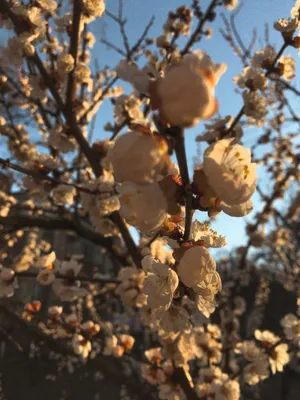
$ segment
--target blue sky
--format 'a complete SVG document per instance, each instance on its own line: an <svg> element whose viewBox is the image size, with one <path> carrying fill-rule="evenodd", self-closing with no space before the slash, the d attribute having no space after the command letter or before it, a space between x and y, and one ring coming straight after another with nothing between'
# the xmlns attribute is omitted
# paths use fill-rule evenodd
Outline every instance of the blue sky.
<svg viewBox="0 0 300 400"><path fill-rule="evenodd" d="M204 39L194 47L206 51L215 62L224 62L228 65L228 69L218 84L216 93L219 103L219 110L222 117L228 114L235 116L242 105L242 100L240 95L234 92L235 86L232 81L233 77L241 72L242 66L237 56L233 54L231 50L220 34L219 29L223 27L223 22L219 16L211 25L214 33L212 39L208 40ZM263 48L264 26L266 22L270 25L270 41L278 49L282 43L281 35L272 29L272 24L276 19L289 16L290 10L294 4L295 0L246 0L245 4L236 21L237 28L241 37L247 45L251 39L253 27L257 28L258 37L256 49ZM175 10L179 5L190 4L193 0L124 0L124 14L128 21L126 28L130 44L133 45L152 16L155 15L155 23L150 32L149 37L159 36L162 32L162 27L170 10ZM107 65L114 68L120 60L120 55L106 48L106 46L100 43L99 38L104 37L116 45L122 47L122 42L118 27L112 20L105 16L92 23L91 28L96 37L97 41L93 54L97 59L101 67ZM227 237L228 248L243 244L246 240L244 229L246 218L233 218L221 213L212 225L217 231ZM108 100L101 107L97 117L94 139L104 138L106 134L103 130L105 123L112 120L112 108ZM190 168L193 164L193 158L196 154L196 149L195 137L203 131L203 123L186 131L187 147ZM250 147L255 141L259 133L258 128L249 128L244 136L244 144ZM118 6L118 0L107 0L107 10L117 14ZM295 49L291 49L287 54L291 53L297 61L298 70L300 65L299 58ZM254 199L255 210L260 209L259 196L255 194ZM4 44L7 37L3 29L0 33L0 44ZM292 83L295 87L300 88L299 74ZM201 0L200 3L204 10L211 0ZM206 214L199 212L197 216L200 221L206 220ZM300 110L296 97L291 97L292 103ZM220 8L229 17L231 13ZM264 180L264 186L268 186L268 181Z"/></svg>
<svg viewBox="0 0 300 400"><path fill-rule="evenodd" d="M238 112L242 105L241 95L234 93L235 87L232 81L233 77L241 72L242 66L237 56L233 54L231 50L220 34L219 29L224 26L220 16L210 25L214 32L213 38L209 40L204 39L195 47L207 52L215 62L224 62L228 64L228 69L220 81L217 88L217 96L220 108L220 113L223 117L228 114L235 116ZM281 35L272 29L273 22L278 18L289 17L290 10L295 2L290 0L247 0L236 21L237 28L241 37L247 45L251 39L253 27L257 28L258 38L256 48L260 50L264 45L263 39L265 23L270 24L270 41L278 49L282 43ZM124 0L124 15L128 18L127 30L130 43L134 44L151 16L155 15L155 22L149 37L158 36L162 31L162 27L170 10L175 10L178 6L191 3L177 0ZM228 243L228 248L243 244L247 240L244 232L245 220L250 220L251 216L244 218L233 218L221 213L212 225L218 232L226 236ZM109 18L105 18L94 23L93 30L97 37L102 37L105 31L105 37L111 42L122 47L122 42L116 25ZM203 123L186 131L187 147L190 168L193 164L193 158L196 154L195 137L203 131ZM113 66L117 64L120 56L112 50L107 50L105 46L100 44L96 49L100 64L106 64ZM110 120L110 109L109 105L104 105L101 110L97 119L96 129L97 135L101 132L104 122ZM256 128L249 128L244 137L244 145L249 146L255 142L259 132ZM117 13L118 5L118 0L107 0L107 9L112 12ZM259 196L254 194L255 211L260 208ZM197 216L200 221L206 220L206 214L198 212ZM291 54L295 56L299 68L300 64L296 50L292 49ZM299 75L292 84L300 89ZM208 0L203 0L199 3L205 7L211 2ZM291 100L295 105L297 100L292 97ZM224 10L225 15L230 16L230 13Z"/></svg>

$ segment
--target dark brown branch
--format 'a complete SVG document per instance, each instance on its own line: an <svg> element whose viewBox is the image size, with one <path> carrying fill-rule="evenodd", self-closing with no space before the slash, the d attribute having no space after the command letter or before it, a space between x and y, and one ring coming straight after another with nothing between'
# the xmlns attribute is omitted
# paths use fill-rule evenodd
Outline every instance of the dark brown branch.
<svg viewBox="0 0 300 400"><path fill-rule="evenodd" d="M235 11L231 14L230 19L231 28L241 49L242 49L243 55L243 61L245 61L249 54L240 36L235 24L235 19L238 14L239 14L245 3L241 3Z"/></svg>
<svg viewBox="0 0 300 400"><path fill-rule="evenodd" d="M107 94L113 85L117 82L118 78L119 77L114 77L111 81L106 87L103 91L99 99L90 106L80 119L79 123L83 123L86 119L88 115L93 109L93 108L97 106L97 104L100 104ZM129 54L127 54L127 60L131 59L132 55L137 51L142 43L145 39L150 29L154 22L155 18L153 17L152 17L149 22L146 26L142 34L136 43L131 49Z"/></svg>
<svg viewBox="0 0 300 400"><path fill-rule="evenodd" d="M0 225L11 227L17 230L23 228L36 227L47 230L65 230L74 231L78 236L88 240L102 247L106 248L111 255L119 260L122 265L126 265L128 262L127 258L125 257L117 251L115 242L114 242L113 238L106 238L99 234L93 231L81 224L79 225L76 221L72 219L68 220L60 218L59 219L49 218L34 217L25 215L13 215L15 216L0 217Z"/></svg>
<svg viewBox="0 0 300 400"><path fill-rule="evenodd" d="M271 77L270 79L276 83L278 83L283 86L287 89L291 91L298 96L300 96L300 90L297 89L286 81L282 79L278 79L274 78Z"/></svg>
<svg viewBox="0 0 300 400"><path fill-rule="evenodd" d="M187 54L195 42L199 42L200 38L199 35L203 34L203 30L206 23L212 16L215 8L217 7L219 1L217 0L212 0L206 11L204 15L200 20L195 30L191 36L190 37L187 43L181 52L181 55Z"/></svg>
<svg viewBox="0 0 300 400"><path fill-rule="evenodd" d="M73 0L73 10L72 29L69 52L72 56L74 60L74 69L69 73L68 78L67 86L66 101L66 106L72 113L72 106L76 88L74 82L74 74L76 67L77 63L79 43L80 31L81 6L80 0Z"/></svg>
<svg viewBox="0 0 300 400"><path fill-rule="evenodd" d="M101 283L105 284L112 283L120 283L120 281L114 278L101 278L93 277L95 278L84 276L79 276L81 275L70 277L60 274L54 272L55 274L55 278L58 279L66 280L71 282L82 281L80 282ZM22 272L15 272L15 276L19 278L25 277L28 278L37 278L38 274L34 272L29 271L26 271Z"/></svg>
<svg viewBox="0 0 300 400"><path fill-rule="evenodd" d="M32 170L30 170L18 165L11 162L7 159L0 158L0 165L4 169L8 168L16 171L28 176L30 176L41 181L46 181L56 186L59 185L66 185L72 187L73 187L79 191L91 194L95 194L98 192L89 190L91 189L85 188L74 183L71 183L57 180L48 175L43 174L38 171Z"/></svg>
<svg viewBox="0 0 300 400"><path fill-rule="evenodd" d="M123 0L119 0L119 11L118 16L120 28L120 30L123 41L124 46L126 50L126 53L129 54L130 52L130 47L128 37L125 30L126 20L127 19L123 19Z"/></svg>
<svg viewBox="0 0 300 400"><path fill-rule="evenodd" d="M125 222L121 216L118 212L114 212L111 216L112 221L117 225L119 229L124 241L129 253L131 256L137 268L141 267L141 263L142 257L139 249L135 243L127 227Z"/></svg>
<svg viewBox="0 0 300 400"><path fill-rule="evenodd" d="M18 351L23 352L24 352L24 350L20 344L2 327L0 325L0 335L1 335L15 346Z"/></svg>
<svg viewBox="0 0 300 400"><path fill-rule="evenodd" d="M175 141L175 151L182 180L186 196L185 203L186 212L185 219L185 223L184 240L189 240L192 222L193 213L192 196L192 192L189 175L185 146L184 130L180 128L171 128L172 132L172 136L174 137Z"/></svg>
<svg viewBox="0 0 300 400"><path fill-rule="evenodd" d="M105 39L100 39L101 43L105 44L107 47L112 49L124 57L126 57L126 52L125 52L121 49L112 43Z"/></svg>
<svg viewBox="0 0 300 400"><path fill-rule="evenodd" d="M177 368L176 367L174 373L173 378L173 382L180 385L186 396L187 400L199 400L199 399L195 391L187 377L184 368L180 367Z"/></svg>

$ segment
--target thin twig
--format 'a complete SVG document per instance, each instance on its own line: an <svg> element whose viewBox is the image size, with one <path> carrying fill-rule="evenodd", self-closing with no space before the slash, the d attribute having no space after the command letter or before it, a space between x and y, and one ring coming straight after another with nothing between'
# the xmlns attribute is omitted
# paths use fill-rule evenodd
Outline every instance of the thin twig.
<svg viewBox="0 0 300 400"><path fill-rule="evenodd" d="M82 116L79 121L79 123L83 123L86 119L89 113L99 104L100 104L107 94L113 85L117 82L119 78L115 77L110 81L106 87L102 92L101 96L90 106ZM149 22L146 26L140 37L127 55L127 59L130 60L132 56L139 48L142 43L145 39L148 33L154 22L155 18L153 17L152 17Z"/></svg>
<svg viewBox="0 0 300 400"><path fill-rule="evenodd" d="M128 250L137 268L141 267L141 264L142 256L139 249L135 243L126 225L126 224L121 216L118 212L116 212L110 215L112 220L118 227L125 243Z"/></svg>
<svg viewBox="0 0 300 400"><path fill-rule="evenodd" d="M198 24L198 25L181 52L181 55L185 55L190 49L194 43L200 40L199 35L203 34L203 29L207 21L210 17L214 11L218 4L218 0L212 0L206 11L204 15L200 20Z"/></svg>
<svg viewBox="0 0 300 400"><path fill-rule="evenodd" d="M73 187L79 191L91 194L92 195L99 193L97 190L95 191L89 189L78 185L74 183L70 183L65 181L60 181L48 175L43 174L38 171L32 170L27 169L23 167L13 163L8 159L6 159L0 158L0 165L4 169L8 168L16 171L28 176L30 176L41 181L46 181L56 186L59 185L66 185L72 187Z"/></svg>
<svg viewBox="0 0 300 400"><path fill-rule="evenodd" d="M300 96L300 90L297 89L287 82L285 80L281 79L274 78L270 77L269 80L270 78L273 82L281 84L283 86L287 89L291 91L298 96Z"/></svg>
<svg viewBox="0 0 300 400"><path fill-rule="evenodd" d="M100 42L104 44L108 47L116 51L116 52L124 57L126 57L126 52L125 52L121 49L112 43L105 39L100 39Z"/></svg>
<svg viewBox="0 0 300 400"><path fill-rule="evenodd" d="M285 50L289 45L289 44L285 42L280 49L272 63L265 74L265 77L268 77L274 70L274 68L277 62ZM235 118L228 130L224 132L224 136L228 136L230 135L237 124L243 116L245 111L245 106L243 106Z"/></svg>
<svg viewBox="0 0 300 400"><path fill-rule="evenodd" d="M0 326L0 333L9 341L14 344L18 351L23 352L24 352L24 350L20 344L7 332L4 328Z"/></svg>

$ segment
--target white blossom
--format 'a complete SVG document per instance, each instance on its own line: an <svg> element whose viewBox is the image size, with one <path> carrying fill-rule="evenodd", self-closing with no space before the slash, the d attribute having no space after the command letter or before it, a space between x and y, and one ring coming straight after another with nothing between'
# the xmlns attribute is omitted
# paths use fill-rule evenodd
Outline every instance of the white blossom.
<svg viewBox="0 0 300 400"><path fill-rule="evenodd" d="M272 45L268 45L263 49L255 52L255 53L252 59L252 66L255 68L263 68L266 66L270 66L276 56L276 52Z"/></svg>
<svg viewBox="0 0 300 400"><path fill-rule="evenodd" d="M53 189L52 193L55 204L60 205L72 205L76 194L76 189L73 187L68 185L62 184L60 184Z"/></svg>
<svg viewBox="0 0 300 400"><path fill-rule="evenodd" d="M91 70L88 65L87 65L83 62L78 62L76 65L74 72L77 82L82 83L89 83L91 74Z"/></svg>
<svg viewBox="0 0 300 400"><path fill-rule="evenodd" d="M145 273L141 270L133 267L126 267L119 270L118 279L122 281L117 288L116 292L121 298L124 304L133 307L137 307L139 308L146 304L147 300L146 296L143 292L143 285L145 277Z"/></svg>
<svg viewBox="0 0 300 400"><path fill-rule="evenodd" d="M158 229L163 223L167 215L167 201L162 192L159 185L157 183L153 183L144 185L139 185L125 181L123 184L118 186L117 190L120 194L120 205L121 203L120 213L128 223L136 227L143 232L149 232Z"/></svg>
<svg viewBox="0 0 300 400"><path fill-rule="evenodd" d="M16 204L16 199L12 196L10 196L4 192L5 191L0 190L0 217L7 217L9 213L12 206Z"/></svg>
<svg viewBox="0 0 300 400"><path fill-rule="evenodd" d="M129 95L117 94L112 95L119 95L115 101L115 106L113 111L115 122L118 125L124 124L126 121L130 121L130 123L135 124L139 124L144 125L146 122L143 111L140 108L143 104L141 100L137 96L134 92Z"/></svg>
<svg viewBox="0 0 300 400"><path fill-rule="evenodd" d="M273 347L272 346L279 341L279 337L275 335L270 331L266 330L265 331L255 330L254 335L255 333L255 338L262 343L265 348Z"/></svg>
<svg viewBox="0 0 300 400"><path fill-rule="evenodd" d="M66 153L71 152L75 150L75 143L73 138L67 135L62 131L61 127L57 127L57 128L50 131L48 141L49 145L53 146L56 149L63 153Z"/></svg>
<svg viewBox="0 0 300 400"><path fill-rule="evenodd" d="M117 139L113 148L108 151L107 158L112 164L116 181L119 182L129 181L137 183L153 182L157 176L168 164L168 149L165 141L159 137L134 130L127 133L121 136Z"/></svg>
<svg viewBox="0 0 300 400"><path fill-rule="evenodd" d="M281 69L282 69L281 74L282 78L286 80L286 81L290 81L295 77L295 73L296 63L294 59L289 55L287 55L282 57L281 57L278 62Z"/></svg>
<svg viewBox="0 0 300 400"><path fill-rule="evenodd" d="M46 254L40 255L34 266L38 268L44 268L51 269L56 259L56 255L55 251L53 251Z"/></svg>
<svg viewBox="0 0 300 400"><path fill-rule="evenodd" d="M212 145L205 151L204 158L203 169L210 186L220 199L228 205L236 205L247 202L256 189L256 165L251 162L251 151L239 144L234 144L234 139L224 139Z"/></svg>
<svg viewBox="0 0 300 400"><path fill-rule="evenodd" d="M288 351L288 345L284 343L277 345L272 351L269 357L269 360L272 373L274 374L277 372L281 372L283 371L283 367L290 361L290 357Z"/></svg>
<svg viewBox="0 0 300 400"><path fill-rule="evenodd" d="M114 193L114 179L111 171L104 170L102 176L98 178L94 181L85 185L85 187L91 191L91 193L81 191L80 194L82 202L82 206L86 213L90 215L91 220L94 225L97 225L99 218L103 218L105 216L110 214L115 211L119 210L120 206L119 200L118 196Z"/></svg>
<svg viewBox="0 0 300 400"><path fill-rule="evenodd" d="M70 26L72 22L72 14L69 12L68 12L63 15L63 16L59 18L55 18L56 30L59 33L65 33L66 30L68 26Z"/></svg>
<svg viewBox="0 0 300 400"><path fill-rule="evenodd" d="M75 353L79 355L84 359L87 359L92 349L92 347L91 342L86 339L81 335L79 334L75 334L73 337L72 343L73 347Z"/></svg>
<svg viewBox="0 0 300 400"><path fill-rule="evenodd" d="M213 387L215 394L215 400L239 400L240 398L240 386L238 381L234 380L230 380L226 375L227 374L224 374L219 378L213 381Z"/></svg>
<svg viewBox="0 0 300 400"><path fill-rule="evenodd" d="M101 329L99 324L96 324L92 321L88 320L81 325L81 329L87 334L93 336L97 335L100 331L100 329Z"/></svg>
<svg viewBox="0 0 300 400"><path fill-rule="evenodd" d="M72 301L79 297L85 296L88 292L84 289L80 288L80 282L74 279L79 273L82 267L73 257L70 261L63 261L59 263L57 261L56 268L56 272L60 275L65 276L65 279L56 279L52 286L54 293L63 301Z"/></svg>
<svg viewBox="0 0 300 400"><path fill-rule="evenodd" d="M56 11L57 7L57 2L53 0L36 0L39 6L45 11L50 13L54 13Z"/></svg>
<svg viewBox="0 0 300 400"><path fill-rule="evenodd" d="M58 72L69 73L74 69L75 62L73 56L69 53L61 52L63 53L60 53L57 59L57 64Z"/></svg>
<svg viewBox="0 0 300 400"><path fill-rule="evenodd" d="M63 307L61 306L52 306L48 308L48 314L50 318L56 317L56 318L60 316L61 315L63 311Z"/></svg>
<svg viewBox="0 0 300 400"><path fill-rule="evenodd" d="M295 339L299 341L300 341L300 318L293 314L288 314L281 320L281 324L284 330L284 333L287 338L287 339L291 340Z"/></svg>
<svg viewBox="0 0 300 400"><path fill-rule="evenodd" d="M143 377L146 381L152 385L160 384L166 381L167 379L166 375L162 369L153 368L151 365L143 363L142 365L141 363L141 372Z"/></svg>
<svg viewBox="0 0 300 400"><path fill-rule="evenodd" d="M177 126L179 125L188 127L196 125L201 119L209 119L218 110L218 104L214 95L214 89L219 79L227 68L225 64L214 64L208 55L199 50L192 53L193 54L186 55L180 63L171 67L166 73L164 78L158 81L153 85L152 94L152 103L154 107L159 109L162 117L167 123Z"/></svg>
<svg viewBox="0 0 300 400"><path fill-rule="evenodd" d="M105 342L105 346L103 350L103 355L110 356L112 355L116 357L121 357L123 354L125 350L125 348L119 345L118 344L118 340L117 336L113 335L112 337L107 337Z"/></svg>
<svg viewBox="0 0 300 400"><path fill-rule="evenodd" d="M105 1L103 0L82 0L82 4L85 12L89 15L95 17L101 17L103 14L105 10Z"/></svg>
<svg viewBox="0 0 300 400"><path fill-rule="evenodd" d="M300 1L298 0L296 0L296 2L294 6L291 11L291 17L297 19L298 19L298 20L300 24Z"/></svg>
<svg viewBox="0 0 300 400"><path fill-rule="evenodd" d="M243 93L244 106L244 110L245 114L246 115L252 118L258 123L262 122L267 114L267 99L264 97L259 95L258 92L249 91L245 90Z"/></svg>
<svg viewBox="0 0 300 400"><path fill-rule="evenodd" d="M213 335L209 332L204 331L202 326L194 328L195 337L198 348L198 357L202 366L207 364L211 365L220 363L222 358L222 343L215 339Z"/></svg>
<svg viewBox="0 0 300 400"><path fill-rule="evenodd" d="M164 309L160 308L153 310L152 315L152 320L155 325L158 332L163 338L168 339L175 339L181 333L190 331L191 325L189 321L189 317L188 313L184 308L179 306L171 305L169 309L166 312Z"/></svg>
<svg viewBox="0 0 300 400"><path fill-rule="evenodd" d="M264 380L268 378L270 374L269 369L268 358L266 354L265 354L260 357L253 360L253 361L246 365L243 372L244 378L246 383L250 385L257 385L259 382Z"/></svg>
<svg viewBox="0 0 300 400"><path fill-rule="evenodd" d="M222 201L218 207L218 208L228 215L234 217L242 217L247 215L252 212L253 208L253 204L251 200L249 200L245 202L237 205L229 205L223 202Z"/></svg>
<svg viewBox="0 0 300 400"><path fill-rule="evenodd" d="M219 275L216 271L216 263L206 248L202 246L193 246L184 252L177 268L180 280L188 287L192 287L194 291L205 299L212 300L217 292L221 290L221 280Z"/></svg>
<svg viewBox="0 0 300 400"><path fill-rule="evenodd" d="M126 334L122 334L118 336L118 340L121 346L126 350L131 350L133 348L135 341L134 337L130 335Z"/></svg>
<svg viewBox="0 0 300 400"><path fill-rule="evenodd" d="M178 286L179 280L177 275L175 271L170 268L166 265L161 263L155 259L150 256L146 256L142 261L142 265L144 270L149 273L145 276L144 287L144 292L147 296L147 305L152 309L158 308L162 308L166 310L170 307L173 297L174 293Z"/></svg>
<svg viewBox="0 0 300 400"><path fill-rule="evenodd" d="M274 28L278 31L282 32L283 33L289 33L293 34L298 28L299 23L297 19L295 18L288 19L280 18L282 19L278 19L274 24Z"/></svg>
<svg viewBox="0 0 300 400"><path fill-rule="evenodd" d="M234 82L241 88L248 88L252 90L258 90L258 89L262 91L266 88L268 81L266 77L260 72L248 66L243 69L243 70L241 75L236 75L238 76L234 77Z"/></svg>
<svg viewBox="0 0 300 400"><path fill-rule="evenodd" d="M222 247L227 245L226 239L224 236L220 235L215 231L211 228L210 229L209 224L203 224L201 223L197 220L195 220L192 225L191 236L192 238L195 242L199 241L203 241L204 242L204 246L208 248L209 247L217 248Z"/></svg>
<svg viewBox="0 0 300 400"><path fill-rule="evenodd" d="M145 356L150 363L155 364L160 364L162 361L163 360L162 351L161 347L155 347L157 348L152 348L144 352Z"/></svg>
<svg viewBox="0 0 300 400"><path fill-rule="evenodd" d="M224 0L224 7L230 10L231 10L235 9L238 5L238 1L240 0Z"/></svg>
<svg viewBox="0 0 300 400"><path fill-rule="evenodd" d="M135 64L130 63L126 60L121 60L116 68L116 71L120 79L121 79L132 84L132 85L138 92L148 94L149 90L149 86L151 81L158 74L154 68L151 68L151 74L150 73L149 69L144 68L140 70ZM151 75L153 77L151 80Z"/></svg>
<svg viewBox="0 0 300 400"><path fill-rule="evenodd" d="M215 311L216 307L216 303L214 299L206 299L201 296L202 295L197 295L195 299L196 305L198 310L207 318L209 318L211 314Z"/></svg>

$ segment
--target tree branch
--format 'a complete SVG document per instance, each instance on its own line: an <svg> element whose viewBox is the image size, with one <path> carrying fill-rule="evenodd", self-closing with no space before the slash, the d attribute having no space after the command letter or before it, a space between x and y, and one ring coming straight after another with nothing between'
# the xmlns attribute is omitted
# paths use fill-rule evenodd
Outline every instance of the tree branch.
<svg viewBox="0 0 300 400"><path fill-rule="evenodd" d="M65 181L60 181L48 175L43 174L38 171L28 169L18 165L11 162L7 159L0 158L0 165L4 169L8 168L21 173L25 175L30 176L41 181L47 181L52 184L56 186L59 185L65 185L76 188L79 191L91 194L95 194L99 193L97 191L93 191L87 188L78 185L74 183L70 183Z"/></svg>
<svg viewBox="0 0 300 400"><path fill-rule="evenodd" d="M81 281L81 282L100 283L106 284L109 283L119 283L121 282L117 279L113 278L101 278L93 277L95 278L84 276L79 276L81 275L75 276L67 276L57 273L55 273L55 278L72 282ZM15 276L19 278L25 277L28 278L37 278L38 274L34 272L29 271L26 271L22 272L15 272Z"/></svg>
<svg viewBox="0 0 300 400"><path fill-rule="evenodd" d="M206 11L204 15L200 20L197 27L196 28L192 35L191 35L189 40L181 52L181 55L185 55L190 49L195 42L199 42L200 40L199 35L203 34L203 29L206 23L211 17L214 11L218 4L218 0L212 0Z"/></svg>
<svg viewBox="0 0 300 400"><path fill-rule="evenodd" d="M77 63L79 43L80 31L81 6L80 0L73 0L73 11L72 30L69 53L73 56L74 62L74 69L69 73L68 78L66 97L66 104L67 112L72 113L73 109L73 101L75 93L74 80L74 74L76 67Z"/></svg>
<svg viewBox="0 0 300 400"><path fill-rule="evenodd" d="M288 43L284 42L277 54L271 65L268 68L267 72L265 73L265 77L268 77L273 71L274 73L274 68L277 62L285 50L289 45ZM230 135L237 124L243 116L245 111L245 107L243 106L235 118L231 125L228 129L229 130L225 131L223 137L225 136L229 136L229 133Z"/></svg>
<svg viewBox="0 0 300 400"><path fill-rule="evenodd" d="M186 396L187 400L199 400L199 399L196 393L186 375L184 368L180 367L176 368L174 372L173 378L173 382L180 385L182 389Z"/></svg>
<svg viewBox="0 0 300 400"><path fill-rule="evenodd" d="M189 240L192 222L193 212L193 200L192 202L193 196L190 181L187 161L186 154L185 145L184 130L181 128L171 128L171 133L175 140L175 151L184 188L186 196L185 203L186 212L185 219L185 223L184 240Z"/></svg>
<svg viewBox="0 0 300 400"><path fill-rule="evenodd" d="M110 254L114 257L119 260L122 265L126 265L128 262L127 258L119 252L116 248L116 244L111 237L106 238L99 234L87 228L81 224L80 225L74 220L47 218L42 219L41 217L36 218L31 216L21 215L14 215L16 216L0 217L0 224L4 226L8 226L13 227L17 230L21 228L36 227L47 230L66 230L73 231L79 236L107 249Z"/></svg>

